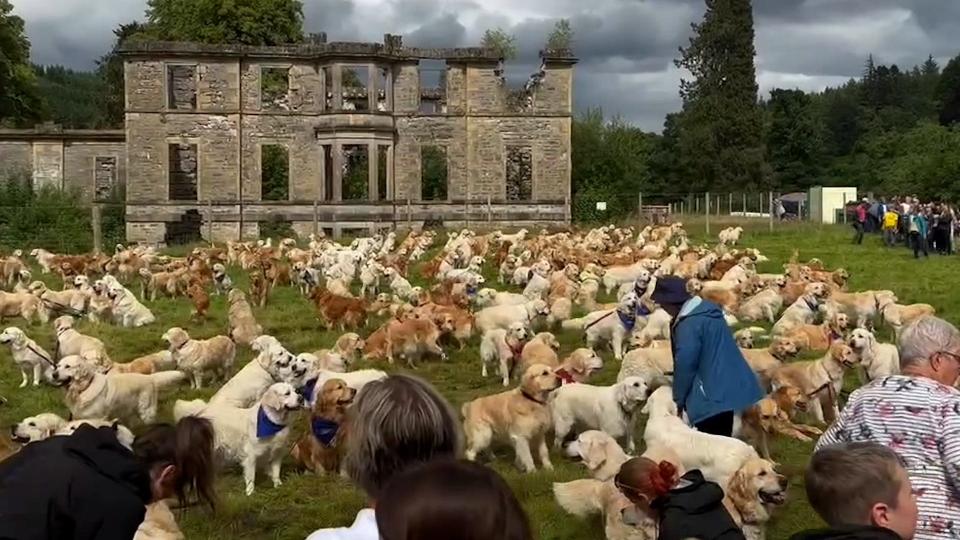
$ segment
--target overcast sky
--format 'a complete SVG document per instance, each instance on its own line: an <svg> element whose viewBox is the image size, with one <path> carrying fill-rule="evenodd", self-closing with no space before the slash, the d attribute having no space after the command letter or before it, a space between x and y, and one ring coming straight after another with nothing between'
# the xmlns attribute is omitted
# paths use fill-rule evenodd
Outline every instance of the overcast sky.
<svg viewBox="0 0 960 540"><path fill-rule="evenodd" d="M331 41L380 41L384 33L402 33L406 44L424 46L475 46L486 28L501 26L517 36L522 58L507 69L511 80L523 80L535 68L537 52L557 18L570 18L575 32L575 53L580 59L576 74L575 100L579 110L600 105L608 115L618 114L648 130L660 131L665 113L679 109L678 82L681 76L672 61L689 38L691 22L701 20L704 0L393 0L304 0L307 31L326 31ZM960 0L754 0L758 78L762 94L776 87L819 89L858 76L869 53L880 63L894 63L908 67L923 61L930 53L942 63L960 52ZM142 17L146 0L13 0L14 11L25 19L34 62L86 69L110 46L116 25Z"/></svg>

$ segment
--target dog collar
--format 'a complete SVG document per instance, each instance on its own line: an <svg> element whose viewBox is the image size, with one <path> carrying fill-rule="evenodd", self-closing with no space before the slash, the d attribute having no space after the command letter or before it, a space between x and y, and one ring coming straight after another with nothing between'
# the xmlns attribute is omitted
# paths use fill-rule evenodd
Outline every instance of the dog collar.
<svg viewBox="0 0 960 540"><path fill-rule="evenodd" d="M637 312L637 316L644 316L642 317L648 316L652 313L648 307L644 304L641 302L638 306Z"/></svg>
<svg viewBox="0 0 960 540"><path fill-rule="evenodd" d="M287 426L273 422L268 416L262 405L258 409L257 417L256 434L258 439L268 438L275 435L287 427Z"/></svg>
<svg viewBox="0 0 960 540"><path fill-rule="evenodd" d="M566 369L562 368L555 371L555 373L561 380L563 384L572 384L576 382L572 375L566 370Z"/></svg>
<svg viewBox="0 0 960 540"><path fill-rule="evenodd" d="M339 430L340 425L333 421L321 418L311 418L311 430L316 439L325 447L329 447L333 445Z"/></svg>
<svg viewBox="0 0 960 540"><path fill-rule="evenodd" d="M804 301L808 308L812 311L816 312L818 309L818 304L811 304L807 296L804 296Z"/></svg>
<svg viewBox="0 0 960 540"><path fill-rule="evenodd" d="M469 286L469 284L466 288L466 293L469 297L473 297L476 296L478 290L476 286Z"/></svg>
<svg viewBox="0 0 960 540"><path fill-rule="evenodd" d="M520 358L525 345L522 341L518 341L516 346L510 345L509 347L514 357L518 359Z"/></svg>
<svg viewBox="0 0 960 540"><path fill-rule="evenodd" d="M298 393L309 403L313 401L313 397L318 378L313 378L308 380L307 380L302 388L298 390Z"/></svg>
<svg viewBox="0 0 960 540"><path fill-rule="evenodd" d="M526 390L521 390L521 395L525 398L536 403L543 405L545 402L538 399L533 396L525 391Z"/></svg>
<svg viewBox="0 0 960 540"><path fill-rule="evenodd" d="M621 323L625 328L626 330L631 331L635 325L636 321L636 314L630 313L631 314L626 314L618 310L617 309L617 314L619 318Z"/></svg>
<svg viewBox="0 0 960 540"><path fill-rule="evenodd" d="M829 336L831 341L835 341L841 338L842 334L838 332L831 328Z"/></svg>

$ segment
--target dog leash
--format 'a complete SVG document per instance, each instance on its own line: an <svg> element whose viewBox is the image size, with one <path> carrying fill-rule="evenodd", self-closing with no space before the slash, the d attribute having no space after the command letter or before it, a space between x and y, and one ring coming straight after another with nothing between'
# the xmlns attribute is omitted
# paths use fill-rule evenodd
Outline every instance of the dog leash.
<svg viewBox="0 0 960 540"><path fill-rule="evenodd" d="M56 368L56 363L54 362L44 354L43 354L32 346L27 344L27 349L29 350L42 359L48 363L52 367Z"/></svg>
<svg viewBox="0 0 960 540"><path fill-rule="evenodd" d="M597 320L593 321L584 327L584 331L585 331L597 324L603 320L611 316L618 311L615 309L613 310L597 319Z"/></svg>

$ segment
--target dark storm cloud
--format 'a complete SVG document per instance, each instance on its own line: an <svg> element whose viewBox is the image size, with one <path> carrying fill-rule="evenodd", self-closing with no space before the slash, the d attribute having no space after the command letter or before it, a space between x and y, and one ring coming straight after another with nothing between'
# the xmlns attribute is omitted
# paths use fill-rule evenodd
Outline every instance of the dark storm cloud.
<svg viewBox="0 0 960 540"><path fill-rule="evenodd" d="M538 65L538 54L555 22L562 17L570 19L575 31L575 53L581 61L577 68L575 98L579 110L600 105L608 115L619 115L648 129L660 130L664 114L678 108L677 83L681 75L673 66L679 47L687 43L691 23L701 20L704 0L444 0L304 0L306 30L326 32L331 40L381 40L384 33L404 34L406 44L422 46L468 46L478 44L485 29L500 26L516 36L520 57L506 67L509 82L520 85ZM923 61L930 53L942 63L960 51L955 31L960 25L960 0L754 0L758 77L763 95L776 85L814 90L858 76L868 54L880 63L896 63L905 69ZM25 18L35 61L86 69L111 45L113 27L142 16L146 0L13 0L16 12Z"/></svg>

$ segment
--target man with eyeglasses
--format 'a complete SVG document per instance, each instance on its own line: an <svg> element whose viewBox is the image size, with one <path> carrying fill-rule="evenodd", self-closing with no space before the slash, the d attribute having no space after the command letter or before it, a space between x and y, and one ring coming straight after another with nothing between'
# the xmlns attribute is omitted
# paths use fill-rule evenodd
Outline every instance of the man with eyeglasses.
<svg viewBox="0 0 960 540"><path fill-rule="evenodd" d="M834 444L848 442L874 442L882 444L897 453L904 462L916 497L919 510L915 540L952 539L960 537L960 392L954 386L960 376L960 331L950 323L935 317L924 317L906 327L900 337L900 360L901 374L877 379L852 393L841 415L818 441L817 449Z"/></svg>

